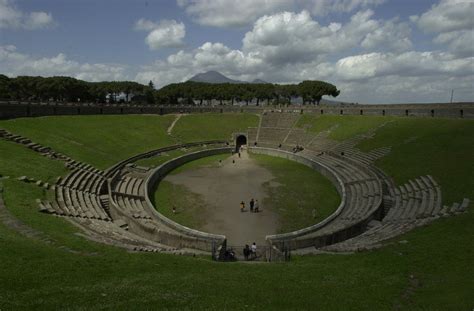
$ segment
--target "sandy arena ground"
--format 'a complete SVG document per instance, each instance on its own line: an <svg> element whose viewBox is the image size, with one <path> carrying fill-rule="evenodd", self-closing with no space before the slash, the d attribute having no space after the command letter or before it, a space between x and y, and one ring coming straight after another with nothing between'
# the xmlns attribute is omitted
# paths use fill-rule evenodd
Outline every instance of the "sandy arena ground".
<svg viewBox="0 0 474 311"><path fill-rule="evenodd" d="M227 237L229 245L239 246L256 242L258 246L264 244L266 235L276 233L278 222L277 215L261 204L266 196L262 184L273 179L271 172L264 168L259 166L248 156L247 152L243 151L240 158L236 154L222 162L221 167L212 167L190 170L174 175L168 175L165 180L188 187L191 191L202 195L208 205L207 216L208 220L205 226L197 229L212 233L222 234ZM251 198L259 199L260 213L249 213L249 202ZM245 213L240 211L240 203L243 199L246 204ZM231 163L234 158L235 163Z"/></svg>

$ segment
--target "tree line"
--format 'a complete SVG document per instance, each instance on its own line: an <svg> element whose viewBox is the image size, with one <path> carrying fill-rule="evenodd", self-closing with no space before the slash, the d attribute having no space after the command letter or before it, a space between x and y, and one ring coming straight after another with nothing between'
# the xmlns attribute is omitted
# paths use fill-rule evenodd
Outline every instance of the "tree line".
<svg viewBox="0 0 474 311"><path fill-rule="evenodd" d="M233 103L236 101L248 103L255 100L258 106L265 101L269 103L290 103L292 98L300 96L303 100L303 104L319 104L324 95L335 97L341 92L333 85L323 81L304 81L298 84L287 84L283 85L267 83L241 83L237 84L225 83L218 84L188 81L188 82L170 84L156 91L151 80L148 85L127 81L95 82L88 82L69 77L47 77L19 76L15 78L10 78L4 75L0 75L0 99L5 100L75 102L79 101L100 103L115 102L118 94L125 94L125 101L153 104L180 104L201 105L212 100L218 100L222 105L224 101Z"/></svg>
<svg viewBox="0 0 474 311"><path fill-rule="evenodd" d="M165 86L158 91L158 98L163 101L173 104L178 103L179 99L193 105L197 101L197 105L202 105L204 101L217 100L222 104L225 101L234 103L234 101L244 101L248 104L250 101L255 100L257 105L265 101L269 104L270 102L277 103L290 103L292 98L297 97L301 97L304 103L319 104L324 95L335 97L339 95L340 91L332 84L322 81L304 81L298 84L285 84L285 85L265 83L241 83L237 84L231 83L227 83L215 84L189 81L182 83L176 83Z"/></svg>
<svg viewBox="0 0 474 311"><path fill-rule="evenodd" d="M58 76L54 77L26 76L19 76L15 78L10 78L4 75L0 75L0 99L5 100L42 101L69 102L78 102L76 101L102 103L116 101L117 96L122 93L125 94L126 100L154 103L155 95L155 91L152 84L147 86L136 82L126 81L94 82L88 82L69 77Z"/></svg>

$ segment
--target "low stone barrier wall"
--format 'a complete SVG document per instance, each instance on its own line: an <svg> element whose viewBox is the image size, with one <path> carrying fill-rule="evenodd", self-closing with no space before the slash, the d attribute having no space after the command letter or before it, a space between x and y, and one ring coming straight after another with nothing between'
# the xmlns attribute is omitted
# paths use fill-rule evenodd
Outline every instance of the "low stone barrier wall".
<svg viewBox="0 0 474 311"><path fill-rule="evenodd" d="M175 222L158 212L153 205L150 199L150 195L153 195L155 189L159 186L159 182L172 170L186 163L201 158L221 154L228 153L230 154L234 147L224 147L222 148L218 148L194 152L182 156L171 160L154 169L146 180L145 193L145 198L149 212L159 221L165 225L182 234L184 236L168 236L168 245L174 245L178 244L182 245L183 240L189 240L189 248L197 248L208 251L217 246L221 245L226 239L223 235L212 234L189 228Z"/></svg>
<svg viewBox="0 0 474 311"><path fill-rule="evenodd" d="M112 167L108 168L105 172L106 177L112 177L116 171L122 168L128 163L132 163L138 160L147 158L155 156L160 153L178 149L182 148L186 148L203 145L223 144L227 141L217 140L212 140L210 141L205 141L189 143L182 144L169 146L160 148L136 155L122 161L113 165Z"/></svg>
<svg viewBox="0 0 474 311"><path fill-rule="evenodd" d="M325 219L314 225L302 229L287 233L274 235L270 235L266 236L266 240L272 245L276 245L281 246L287 242L293 241L293 244L295 239L313 232L326 225L336 218L342 211L346 203L346 192L344 184L335 171L329 167L311 160L296 153L292 153L287 151L267 148L253 147L249 149L252 153L261 154L283 158L303 164L317 171L329 179L333 183L341 197L341 201L335 212ZM292 249L299 248L301 247L298 245L293 245Z"/></svg>

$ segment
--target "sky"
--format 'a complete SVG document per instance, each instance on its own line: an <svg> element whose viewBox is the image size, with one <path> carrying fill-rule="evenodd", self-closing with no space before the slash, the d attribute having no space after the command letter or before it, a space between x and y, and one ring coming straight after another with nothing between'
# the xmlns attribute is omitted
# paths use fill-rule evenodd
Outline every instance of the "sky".
<svg viewBox="0 0 474 311"><path fill-rule="evenodd" d="M215 70L231 78L249 81L260 79L274 83L298 83L304 80L323 80L334 84L341 90L340 101L364 103L448 102L454 89L454 101L474 101L474 0L167 0L0 0L0 73L12 77L20 75L49 76L69 76L88 81L129 80L147 84L151 79L157 89L170 83L185 81L197 73Z"/></svg>

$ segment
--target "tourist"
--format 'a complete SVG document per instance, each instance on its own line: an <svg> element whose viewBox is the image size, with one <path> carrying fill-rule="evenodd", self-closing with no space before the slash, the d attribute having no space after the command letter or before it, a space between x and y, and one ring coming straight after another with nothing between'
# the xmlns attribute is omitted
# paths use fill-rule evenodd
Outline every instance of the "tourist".
<svg viewBox="0 0 474 311"><path fill-rule="evenodd" d="M257 213L259 212L259 205L258 200L255 200L254 207L254 212Z"/></svg>
<svg viewBox="0 0 474 311"><path fill-rule="evenodd" d="M255 242L254 241L251 247L251 250L252 258L256 258L257 256L257 247Z"/></svg>
<svg viewBox="0 0 474 311"><path fill-rule="evenodd" d="M252 198L249 203L250 208L250 212L254 212L254 204L255 202L253 198Z"/></svg>
<svg viewBox="0 0 474 311"><path fill-rule="evenodd" d="M243 252L245 260L248 260L249 258L250 252L250 248L248 244L246 244L243 250Z"/></svg>
<svg viewBox="0 0 474 311"><path fill-rule="evenodd" d="M245 206L245 205L244 201L241 201L240 206L241 212L244 212Z"/></svg>
<svg viewBox="0 0 474 311"><path fill-rule="evenodd" d="M176 214L176 208L174 205L172 209L173 214Z"/></svg>

